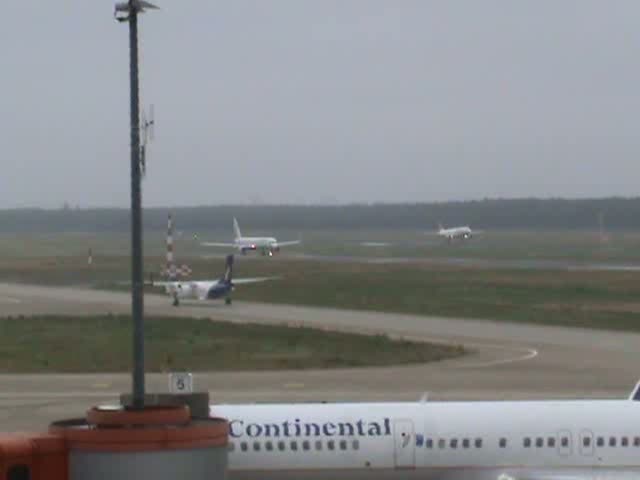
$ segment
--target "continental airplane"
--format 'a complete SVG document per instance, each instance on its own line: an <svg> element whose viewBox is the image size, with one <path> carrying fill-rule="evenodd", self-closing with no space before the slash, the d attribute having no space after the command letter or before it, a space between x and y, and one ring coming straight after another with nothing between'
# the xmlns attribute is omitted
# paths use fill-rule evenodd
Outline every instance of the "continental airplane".
<svg viewBox="0 0 640 480"><path fill-rule="evenodd" d="M229 478L233 480L381 479L508 480L638 480L640 474L640 382L627 400L499 401L483 402L431 402L427 401L390 403L211 405L210 414L227 418L230 422L229 461Z"/></svg>
<svg viewBox="0 0 640 480"><path fill-rule="evenodd" d="M287 241L279 242L275 237L243 237L236 218L233 218L233 228L235 237L233 243L204 242L200 245L211 247L231 247L237 249L243 256L248 251L260 251L263 256L273 256L274 253L279 252L281 247L301 244L301 240Z"/></svg>

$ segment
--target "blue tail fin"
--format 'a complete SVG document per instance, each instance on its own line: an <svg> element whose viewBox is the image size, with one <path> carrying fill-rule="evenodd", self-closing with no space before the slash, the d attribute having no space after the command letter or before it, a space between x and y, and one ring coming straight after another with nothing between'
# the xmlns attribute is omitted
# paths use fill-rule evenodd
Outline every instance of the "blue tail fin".
<svg viewBox="0 0 640 480"><path fill-rule="evenodd" d="M634 388L629 397L629 400L636 401L640 401L640 381L639 381Z"/></svg>

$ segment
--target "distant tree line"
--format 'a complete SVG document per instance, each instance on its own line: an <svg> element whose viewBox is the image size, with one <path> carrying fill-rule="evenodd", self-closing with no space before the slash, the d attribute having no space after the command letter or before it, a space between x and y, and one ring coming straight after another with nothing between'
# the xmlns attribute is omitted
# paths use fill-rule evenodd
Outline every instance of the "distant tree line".
<svg viewBox="0 0 640 480"><path fill-rule="evenodd" d="M338 206L265 205L261 206L234 205L144 209L145 229L165 229L168 211L175 215L181 229L199 231L205 229L230 228L232 217L237 217L241 226L246 226L247 230L277 228L311 229L392 228L435 228L440 223L446 226L466 224L478 229L582 229L597 230L602 222L605 229L640 229L640 198L570 199L532 199L488 199L475 201L405 204L357 204ZM112 232L127 231L130 227L129 210L104 208L96 209L62 208L57 210L29 209L0 210L0 232Z"/></svg>

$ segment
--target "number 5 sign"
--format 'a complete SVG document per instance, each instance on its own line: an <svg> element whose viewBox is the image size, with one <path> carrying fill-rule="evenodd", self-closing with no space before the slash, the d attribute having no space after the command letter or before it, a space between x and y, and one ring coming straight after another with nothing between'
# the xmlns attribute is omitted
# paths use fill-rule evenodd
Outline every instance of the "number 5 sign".
<svg viewBox="0 0 640 480"><path fill-rule="evenodd" d="M188 394L193 392L193 375L190 373L174 372L169 374L169 389L171 393L178 394Z"/></svg>

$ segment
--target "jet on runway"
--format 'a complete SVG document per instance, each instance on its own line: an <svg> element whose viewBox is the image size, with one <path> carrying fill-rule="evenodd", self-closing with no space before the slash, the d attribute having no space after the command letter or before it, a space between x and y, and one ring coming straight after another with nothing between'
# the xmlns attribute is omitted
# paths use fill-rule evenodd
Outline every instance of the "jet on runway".
<svg viewBox="0 0 640 480"><path fill-rule="evenodd" d="M274 253L279 252L281 247L301 244L300 240L287 241L279 242L275 237L243 237L236 218L233 218L233 228L235 237L233 243L207 242L202 242L201 245L209 247L229 247L234 248L244 255L248 251L260 251L263 256L273 256Z"/></svg>
<svg viewBox="0 0 640 480"><path fill-rule="evenodd" d="M428 231L427 235L431 235L435 234L446 239L448 243L450 243L455 240L469 240L474 236L482 233L481 231L473 230L468 226L461 226L455 227L445 228L441 225L439 225L438 231L433 233Z"/></svg>

